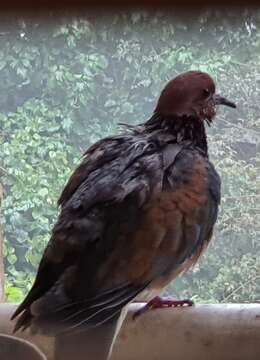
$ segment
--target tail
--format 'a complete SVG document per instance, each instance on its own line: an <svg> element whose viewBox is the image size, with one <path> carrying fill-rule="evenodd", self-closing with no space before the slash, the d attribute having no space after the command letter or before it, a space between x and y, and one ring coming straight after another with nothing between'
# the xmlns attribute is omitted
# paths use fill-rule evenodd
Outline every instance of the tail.
<svg viewBox="0 0 260 360"><path fill-rule="evenodd" d="M34 300L36 300L39 296L41 292L36 286L33 286L31 290L23 301L17 308L11 317L11 321L12 321L19 315L20 315L14 327L13 332L14 333L21 329L22 330L24 330L30 326L32 322L33 316L31 312L30 307Z"/></svg>
<svg viewBox="0 0 260 360"><path fill-rule="evenodd" d="M33 332L39 332L48 335L56 336L58 334L73 332L79 333L83 331L90 330L107 325L120 315L122 309L146 287L144 284L140 285L125 284L102 292L92 297L80 299L72 299L65 293L62 282L55 283L57 284L41 297L33 302L28 307L28 302L27 297L24 301L14 313L12 319L20 314L15 326L14 332L21 328L23 330L30 326Z"/></svg>
<svg viewBox="0 0 260 360"><path fill-rule="evenodd" d="M21 329L23 332L26 328L30 327L32 320L33 317L30 311L31 310L25 310L20 316L16 322L13 331L13 333L15 333L19 330ZM14 313L13 316L11 318L12 321L14 318Z"/></svg>

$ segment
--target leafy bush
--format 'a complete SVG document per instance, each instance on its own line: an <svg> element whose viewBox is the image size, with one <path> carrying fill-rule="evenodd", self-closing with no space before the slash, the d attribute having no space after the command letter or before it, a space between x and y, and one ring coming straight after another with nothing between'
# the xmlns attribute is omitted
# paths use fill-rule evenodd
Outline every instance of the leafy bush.
<svg viewBox="0 0 260 360"><path fill-rule="evenodd" d="M38 263L57 215L56 200L70 173L80 160L80 154L92 143L105 135L118 133L118 122L139 123L149 118L159 94L166 81L180 72L192 69L198 69L209 72L216 80L220 92L238 104L237 112L221 108L213 126L208 131L211 157L220 173L223 181L223 195L221 211L213 242L201 261L193 270L170 286L169 292L199 301L210 302L254 301L260 299L260 218L259 193L260 185L259 170L260 108L258 99L260 95L260 52L260 11L221 12L211 10L196 14L189 18L187 14L139 11L129 13L119 12L111 14L93 13L73 17L50 14L44 18L16 18L11 24L9 18L2 18L3 33L0 38L0 75L1 79L0 100L1 109L0 116L0 173L5 190L4 213L5 244L4 249L7 279L6 294L9 301L19 301L30 286Z"/></svg>

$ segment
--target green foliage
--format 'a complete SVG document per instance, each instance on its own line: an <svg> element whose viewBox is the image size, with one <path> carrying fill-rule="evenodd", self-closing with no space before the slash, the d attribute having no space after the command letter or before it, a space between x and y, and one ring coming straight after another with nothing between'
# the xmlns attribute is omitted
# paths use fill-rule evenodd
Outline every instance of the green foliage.
<svg viewBox="0 0 260 360"><path fill-rule="evenodd" d="M24 296L22 289L17 287L11 286L5 286L5 291L6 301L9 302L17 303L21 302Z"/></svg>
<svg viewBox="0 0 260 360"><path fill-rule="evenodd" d="M190 20L186 14L154 12L148 13L144 11L128 13L100 14L96 16L91 13L83 17L58 16L51 14L44 19L15 19L6 21L6 31L0 36L0 76L2 85L0 91L0 175L5 189L4 214L5 243L4 250L7 279L6 294L9 301L19 301L30 286L43 250L49 238L51 229L57 216L56 201L71 171L80 160L80 154L92 143L103 136L118 133L118 122L139 123L149 118L159 93L166 81L180 72L192 69L198 69L209 72L216 80L220 91L238 104L238 110L220 109L214 125L208 131L211 157L221 175L223 184L223 200L217 227L212 245L194 270L180 279L169 288L170 292L204 302L252 301L260 299L260 230L259 179L260 109L259 101L260 91L260 31L260 12L221 12L212 10L196 14Z"/></svg>

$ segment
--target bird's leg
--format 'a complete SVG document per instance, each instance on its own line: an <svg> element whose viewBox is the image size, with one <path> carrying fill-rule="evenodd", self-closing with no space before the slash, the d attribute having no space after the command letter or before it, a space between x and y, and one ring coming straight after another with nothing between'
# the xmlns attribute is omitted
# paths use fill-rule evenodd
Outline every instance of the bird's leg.
<svg viewBox="0 0 260 360"><path fill-rule="evenodd" d="M158 296L156 296L140 309L136 311L133 315L133 319L135 319L149 310L153 309L162 308L179 307L188 306L192 306L194 305L193 301L189 300L190 299L180 300L176 300L168 298L162 298Z"/></svg>

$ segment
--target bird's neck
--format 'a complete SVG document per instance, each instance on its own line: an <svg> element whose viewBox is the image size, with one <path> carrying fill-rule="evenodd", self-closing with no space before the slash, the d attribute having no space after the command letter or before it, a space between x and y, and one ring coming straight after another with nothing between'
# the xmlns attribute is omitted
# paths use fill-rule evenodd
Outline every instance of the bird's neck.
<svg viewBox="0 0 260 360"><path fill-rule="evenodd" d="M172 135L173 141L180 143L184 141L191 141L194 145L198 147L208 156L207 138L205 129L204 122L195 118L189 117L188 118L168 116L163 116L155 113L144 125L144 130L146 133L161 132Z"/></svg>

